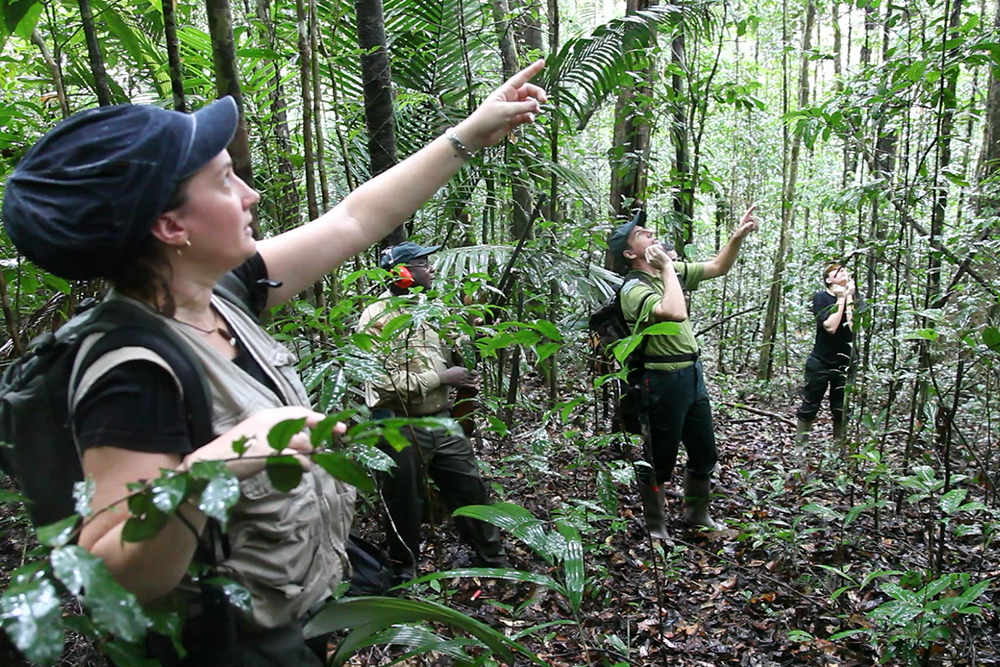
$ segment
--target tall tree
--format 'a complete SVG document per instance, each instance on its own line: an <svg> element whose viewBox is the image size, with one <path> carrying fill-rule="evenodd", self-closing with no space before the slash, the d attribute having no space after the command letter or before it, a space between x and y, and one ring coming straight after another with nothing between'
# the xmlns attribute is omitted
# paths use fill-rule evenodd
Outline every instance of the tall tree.
<svg viewBox="0 0 1000 667"><path fill-rule="evenodd" d="M990 66L990 70L986 93L982 149L977 167L977 179L981 182L994 178L1000 173L1000 64L994 61ZM1000 30L1000 3L997 3L994 30Z"/></svg>
<svg viewBox="0 0 1000 667"><path fill-rule="evenodd" d="M611 168L611 186L610 207L616 217L627 217L628 211L635 208L637 200L643 199L646 185L651 126L648 116L652 99L651 77L653 64L650 59L643 70L635 73L635 80L641 80L642 84L637 87L630 83L621 88L616 105L612 145L610 154ZM655 4L655 0L626 0L626 15L634 14ZM637 53L648 52L655 43L655 33L650 32L647 43L636 44L632 50Z"/></svg>
<svg viewBox="0 0 1000 667"><path fill-rule="evenodd" d="M790 241L790 231L796 203L797 179L802 138L801 132L796 132L792 141L782 194L781 208L782 214L778 248L775 254L768 299L762 335L762 343L758 360L757 371L758 379L770 380L772 376L773 366L773 347L776 340ZM808 0L804 22L802 48L799 75L798 98L798 109L806 109L809 99L809 62L812 34L816 16L816 6L814 0Z"/></svg>
<svg viewBox="0 0 1000 667"><path fill-rule="evenodd" d="M162 7L163 23L174 109L180 112L187 112L187 108L183 85L184 81L177 34L176 29L176 9L175 0L162 0Z"/></svg>
<svg viewBox="0 0 1000 667"><path fill-rule="evenodd" d="M391 86L391 73L386 41L384 14L382 0L355 0L358 39L361 52L361 64L365 104L365 117L369 138L368 143L372 176L379 174L398 163L394 114ZM406 225L401 225L383 240L383 246L394 245L407 239Z"/></svg>
<svg viewBox="0 0 1000 667"><path fill-rule="evenodd" d="M234 172L250 186L254 187L253 171L245 120L245 108L237 65L231 11L229 0L206 0L209 32L213 49L213 62L218 97L229 95L236 100L239 110L239 121L237 129L229 148L233 163ZM255 215L254 224L255 233L259 233Z"/></svg>
<svg viewBox="0 0 1000 667"><path fill-rule="evenodd" d="M291 161L292 149L291 133L288 124L287 103L282 80L281 64L276 58L269 63L273 73L270 82L270 103L276 148L277 174L277 183L279 191L277 219L279 229L283 229L289 224L293 224L298 216L299 198L294 166ZM271 16L271 8L269 0L257 0L256 5L257 18L264 27L268 46L276 52L279 47L274 22Z"/></svg>
<svg viewBox="0 0 1000 667"><path fill-rule="evenodd" d="M92 74L94 78L95 92L101 106L107 106L112 104L112 99L103 57L98 41L90 0L78 0Z"/></svg>
<svg viewBox="0 0 1000 667"><path fill-rule="evenodd" d="M518 69L518 52L511 27L510 10L507 0L492 0L491 6L493 14L495 30L500 49L503 78L505 79L513 75ZM531 230L527 229L530 222L529 217L532 206L530 189L526 173L510 173L511 183L511 197L512 201L510 230L512 238L518 239L524 236L531 237Z"/></svg>

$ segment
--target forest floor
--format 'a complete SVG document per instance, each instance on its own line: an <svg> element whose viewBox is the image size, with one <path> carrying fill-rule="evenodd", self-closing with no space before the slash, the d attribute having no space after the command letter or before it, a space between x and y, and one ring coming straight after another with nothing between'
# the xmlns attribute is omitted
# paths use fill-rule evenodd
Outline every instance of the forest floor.
<svg viewBox="0 0 1000 667"><path fill-rule="evenodd" d="M715 403L720 460L712 512L726 527L711 533L691 532L681 524L681 499L667 499L672 542L649 542L634 485L617 481L617 511L607 511L608 494L599 491L599 470L626 471L638 452L634 444L593 437L585 414L569 427L556 420L544 428L525 414L505 440L484 438L478 454L491 470L498 498L523 506L539 519L568 518L583 534L587 582L578 623L552 626L519 639L553 667L586 665L757 666L788 665L904 665L1000 665L1000 622L996 606L1000 601L995 585L978 600L982 614L959 614L945 604L977 581L1000 578L1000 551L986 539L975 517L962 511L951 516L942 549L938 524L926 504L903 502L896 491L881 510L850 510L874 502L876 467L863 465L832 444L829 421L819 419L805 456L795 455L791 405L765 405L746 399L746 407ZM568 602L553 591L523 583L447 579L447 604L510 635L553 621L573 618ZM31 535L9 505L0 506L0 587L32 546ZM425 545L421 572L471 566L470 550L460 544L453 529L445 523ZM504 535L511 567L561 577L559 573L510 536ZM350 665L387 665L400 651L374 646L356 653ZM970 580L921 597L920 591L937 572L969 574ZM71 643L63 665L99 665L86 643ZM877 571L909 572L899 590L862 579ZM377 519L362 509L358 523L362 533L376 540ZM0 666L20 664L0 634ZM450 664L440 655L405 660L409 665ZM890 656L887 647L907 644L931 648ZM878 611L894 591L909 604ZM831 640L831 635L851 629L872 632ZM410 595L441 598L419 585ZM969 500L977 499L982 489L970 484Z"/></svg>

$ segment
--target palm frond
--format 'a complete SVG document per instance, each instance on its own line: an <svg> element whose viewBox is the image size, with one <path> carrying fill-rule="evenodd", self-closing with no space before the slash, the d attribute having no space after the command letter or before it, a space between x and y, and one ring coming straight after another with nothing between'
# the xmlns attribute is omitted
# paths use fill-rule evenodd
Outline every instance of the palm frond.
<svg viewBox="0 0 1000 667"><path fill-rule="evenodd" d="M682 26L688 31L703 32L711 25L711 3L700 3L696 5L660 5L623 17L614 19L598 27L589 35L567 40L542 74L542 81L552 98L557 98L577 118L577 130L583 129L593 114L609 95L621 88L628 73L642 69L645 63L647 47L655 42L655 31L662 26Z"/></svg>

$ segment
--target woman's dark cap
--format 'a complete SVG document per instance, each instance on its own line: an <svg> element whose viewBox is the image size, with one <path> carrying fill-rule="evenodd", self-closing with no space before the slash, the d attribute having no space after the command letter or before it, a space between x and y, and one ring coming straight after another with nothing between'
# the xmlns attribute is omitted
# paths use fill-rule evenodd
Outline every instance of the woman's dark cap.
<svg viewBox="0 0 1000 667"><path fill-rule="evenodd" d="M4 226L16 247L36 265L63 278L83 280L112 275L131 259L145 241L155 220L164 210L180 184L203 167L226 147L235 133L240 113L234 100L227 96L190 115L149 105L116 105L87 110L71 116L42 137L22 158L7 182L2 209Z"/></svg>
<svg viewBox="0 0 1000 667"><path fill-rule="evenodd" d="M402 264L406 264L414 260L431 254L439 250L441 246L431 246L425 247L409 241L407 241L396 245L385 248L382 252L380 258L380 268L387 270L395 266Z"/></svg>

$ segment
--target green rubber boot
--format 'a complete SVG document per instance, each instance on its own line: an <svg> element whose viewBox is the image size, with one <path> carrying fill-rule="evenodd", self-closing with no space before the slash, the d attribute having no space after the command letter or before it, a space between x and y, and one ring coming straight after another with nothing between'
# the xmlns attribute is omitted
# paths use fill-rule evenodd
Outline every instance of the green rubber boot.
<svg viewBox="0 0 1000 667"><path fill-rule="evenodd" d="M811 421L806 421L802 419L797 419L796 428L796 443L799 448L803 448L808 444L809 438L809 434L813 425Z"/></svg>
<svg viewBox="0 0 1000 667"><path fill-rule="evenodd" d="M689 472L685 471L684 485L685 493L685 507L683 515L684 520L687 524L712 530L718 529L718 525L714 522L709 513L709 500L711 489L711 478L694 478Z"/></svg>
<svg viewBox="0 0 1000 667"><path fill-rule="evenodd" d="M644 463L635 465L636 476L646 529L652 538L664 540L671 539L666 527L665 512L664 490L662 486L652 483L653 478L652 469Z"/></svg>

